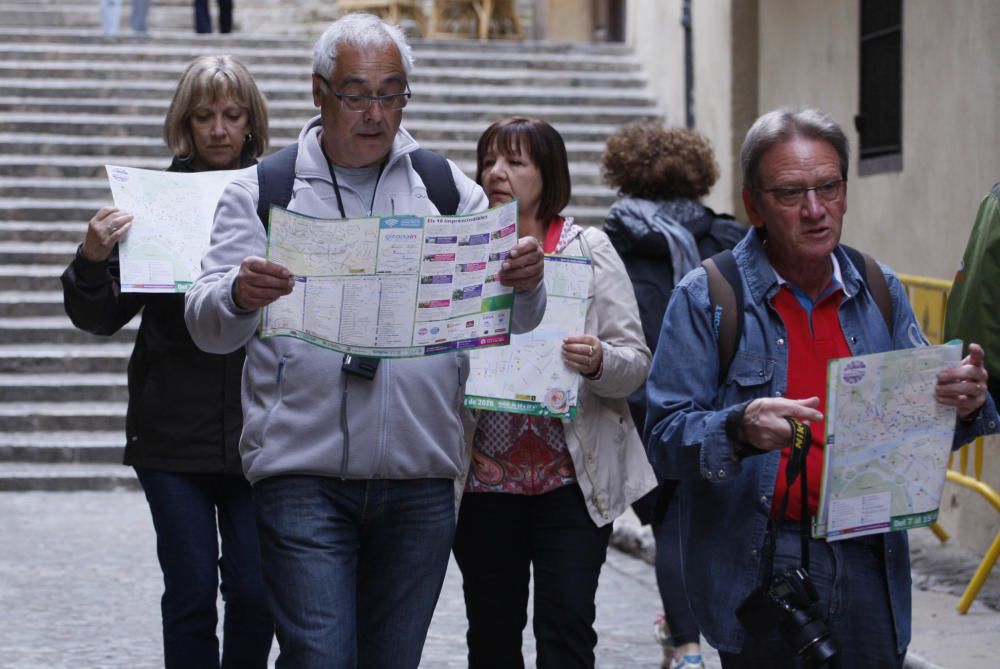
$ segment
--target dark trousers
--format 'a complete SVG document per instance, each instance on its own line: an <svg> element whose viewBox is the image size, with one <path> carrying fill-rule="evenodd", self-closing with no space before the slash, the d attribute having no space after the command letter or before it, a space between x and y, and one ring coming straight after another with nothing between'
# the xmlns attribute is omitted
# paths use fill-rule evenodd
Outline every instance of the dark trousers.
<svg viewBox="0 0 1000 669"><path fill-rule="evenodd" d="M135 468L150 507L157 538L157 552L164 579L164 593L161 600L165 665L166 669L220 669L219 644L216 634L218 620L217 599L220 588L224 603L223 642L221 667L236 669L265 669L274 633L274 625L268 609L266 592L261 572L259 547L254 517L250 484L240 476L221 474L176 473Z"/></svg>
<svg viewBox="0 0 1000 669"><path fill-rule="evenodd" d="M904 658L896 653L896 641L885 576L883 539L880 534L833 542L811 539L809 547L810 559L808 573L818 592L821 612L832 638L840 649L827 666L831 669L902 669ZM795 656L775 629L761 639L747 634L740 654L720 653L723 669L798 669L809 666ZM801 564L800 540L797 532L782 528L778 535L775 557L775 574L787 567L795 567Z"/></svg>
<svg viewBox="0 0 1000 669"><path fill-rule="evenodd" d="M194 0L194 8L195 28L197 33L212 33L212 23L211 14L208 5L208 0ZM219 29L220 33L230 33L232 29L233 0L218 0L219 10Z"/></svg>
<svg viewBox="0 0 1000 669"><path fill-rule="evenodd" d="M530 496L496 493L468 493L462 499L454 547L455 558L462 572L468 624L469 669L517 669L525 667L521 651L523 630L526 624L530 573L534 573L534 605L533 624L539 669L594 668L597 637L593 627L596 614L595 595L612 528L610 523L598 529L589 516L579 487L573 484L542 495Z"/></svg>
<svg viewBox="0 0 1000 669"><path fill-rule="evenodd" d="M662 522L652 524L656 548L655 569L658 588L663 606L665 617L673 645L678 646L700 642L700 633L688 601L684 584L680 548L679 523L679 504L676 498L671 501Z"/></svg>

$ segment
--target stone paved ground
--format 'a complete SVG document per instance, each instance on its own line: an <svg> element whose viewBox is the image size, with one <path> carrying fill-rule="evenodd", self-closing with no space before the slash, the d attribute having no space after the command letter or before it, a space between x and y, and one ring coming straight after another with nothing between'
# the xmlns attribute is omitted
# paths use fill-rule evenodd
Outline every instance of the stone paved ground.
<svg viewBox="0 0 1000 669"><path fill-rule="evenodd" d="M88 493L0 493L0 667L8 669L154 669L161 665L158 601L161 584L155 553L153 532L143 496L139 492L120 491ZM659 612L651 566L612 549L602 575L598 607L598 667L656 669L660 653L652 639L652 622ZM464 622L460 575L452 564L431 629L421 667L431 669L464 667ZM526 634L525 657L531 667L534 657L530 632Z"/></svg>
<svg viewBox="0 0 1000 669"><path fill-rule="evenodd" d="M66 493L0 493L0 669L156 669L161 663L158 603L161 584L155 557L153 533L144 499L138 491ZM959 616L953 608L978 559L955 547L939 547L927 529L911 533L914 559L914 638L907 666L916 669L994 669L1000 656L1000 613L996 610L1000 585L1000 569L988 581L981 602L976 602L967 616ZM606 669L658 667L659 652L651 638L652 622L659 612L652 568L642 561L611 549L598 592L598 666ZM421 667L425 669L464 668L464 622L460 575L452 565L429 634ZM529 667L533 666L534 656L529 628L523 650ZM718 668L717 657L711 655L708 667Z"/></svg>

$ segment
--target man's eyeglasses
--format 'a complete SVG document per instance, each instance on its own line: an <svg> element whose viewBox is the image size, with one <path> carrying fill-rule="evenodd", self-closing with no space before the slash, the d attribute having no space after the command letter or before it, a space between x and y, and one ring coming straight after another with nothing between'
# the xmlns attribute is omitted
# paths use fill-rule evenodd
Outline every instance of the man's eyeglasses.
<svg viewBox="0 0 1000 669"><path fill-rule="evenodd" d="M404 92L386 95L372 96L339 93L332 88L326 78L316 74L324 83L328 91L340 101L343 109L352 112L366 112L375 101L380 104L384 110L391 111L403 109L407 104L412 95L407 82Z"/></svg>
<svg viewBox="0 0 1000 669"><path fill-rule="evenodd" d="M836 200L841 194L846 180L840 179L811 187L780 187L759 189L759 192L771 193L782 206L792 206L801 205L806 199L808 191L814 191L820 199L830 202Z"/></svg>

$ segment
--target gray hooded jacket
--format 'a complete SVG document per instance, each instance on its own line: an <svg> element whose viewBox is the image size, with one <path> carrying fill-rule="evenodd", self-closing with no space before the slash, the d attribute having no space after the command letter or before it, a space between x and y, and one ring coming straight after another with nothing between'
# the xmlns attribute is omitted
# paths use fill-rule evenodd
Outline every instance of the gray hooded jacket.
<svg viewBox="0 0 1000 669"><path fill-rule="evenodd" d="M466 354L450 353L415 359L383 360L373 381L341 373L342 355L289 337L262 339L256 337L260 312L242 310L233 303L230 290L244 257L266 255L266 236L256 212L258 193L256 170L248 170L226 189L216 211L210 250L202 260L202 274L186 295L185 319L193 339L204 350L219 354L247 345L242 391L244 427L240 443L244 472L251 483L274 475L301 474L360 479L456 478L463 473L463 433L460 414L468 368ZM373 211L375 215L407 214L428 215L438 214L408 156L418 145L406 131L400 128L376 188ZM339 216L329 168L318 141L320 119L316 116L300 132L295 183L288 209L314 217ZM515 332L529 331L539 323L545 308L545 288L541 282L536 290L516 295L512 327ZM459 215L489 208L484 192L452 164L452 171L460 194ZM341 189L347 217L368 216L368 204L349 190Z"/></svg>

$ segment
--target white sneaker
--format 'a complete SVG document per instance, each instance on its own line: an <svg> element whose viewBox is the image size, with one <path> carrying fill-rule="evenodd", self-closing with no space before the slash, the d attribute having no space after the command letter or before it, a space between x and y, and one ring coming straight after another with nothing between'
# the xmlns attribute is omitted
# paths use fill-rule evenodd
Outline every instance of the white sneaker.
<svg viewBox="0 0 1000 669"><path fill-rule="evenodd" d="M673 660L670 666L670 669L705 669L705 665L700 654L695 654L693 655L685 655L680 659Z"/></svg>

